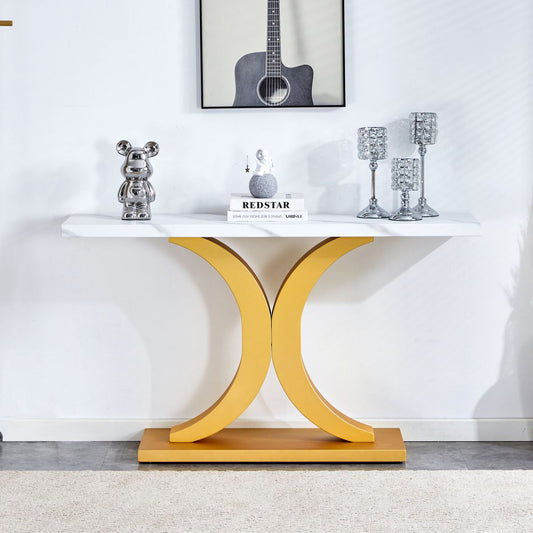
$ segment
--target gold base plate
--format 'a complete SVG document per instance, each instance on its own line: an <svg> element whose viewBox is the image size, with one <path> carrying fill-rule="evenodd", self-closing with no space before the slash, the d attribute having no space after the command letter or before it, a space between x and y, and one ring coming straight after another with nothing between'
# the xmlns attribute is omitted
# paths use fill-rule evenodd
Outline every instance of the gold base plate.
<svg viewBox="0 0 533 533"><path fill-rule="evenodd" d="M138 462L165 462L188 463L211 462L215 463L226 462L288 463L295 462L404 462L406 458L406 451L400 428L375 429L375 443L354 443L341 440L319 429L273 429L256 428L252 429L225 429L208 438L192 443L169 443L170 429L146 429L138 450Z"/></svg>

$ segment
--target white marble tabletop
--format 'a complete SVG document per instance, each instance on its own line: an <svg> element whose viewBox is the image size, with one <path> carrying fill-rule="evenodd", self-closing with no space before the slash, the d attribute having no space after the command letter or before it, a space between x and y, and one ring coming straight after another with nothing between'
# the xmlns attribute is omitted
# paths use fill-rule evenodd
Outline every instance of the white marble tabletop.
<svg viewBox="0 0 533 533"><path fill-rule="evenodd" d="M62 236L67 237L232 237L435 237L474 236L481 235L481 226L472 216L466 213L444 214L438 217L425 219L415 222L395 222L387 219L376 221L363 220L349 215L309 215L309 222L235 223L227 223L225 215L196 214L170 215L154 214L151 221L122 221L119 215L72 215L62 225Z"/></svg>

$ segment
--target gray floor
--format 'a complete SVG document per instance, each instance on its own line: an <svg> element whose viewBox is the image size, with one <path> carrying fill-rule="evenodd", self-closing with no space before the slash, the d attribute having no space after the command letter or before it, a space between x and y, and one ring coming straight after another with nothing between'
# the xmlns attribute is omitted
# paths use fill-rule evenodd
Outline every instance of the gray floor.
<svg viewBox="0 0 533 533"><path fill-rule="evenodd" d="M227 464L160 464L156 463L138 464L137 459L138 442L0 442L0 470L214 470L218 469L235 470L352 470L369 469L382 470L386 469L429 470L533 469L533 442L407 442L407 462L403 464Z"/></svg>

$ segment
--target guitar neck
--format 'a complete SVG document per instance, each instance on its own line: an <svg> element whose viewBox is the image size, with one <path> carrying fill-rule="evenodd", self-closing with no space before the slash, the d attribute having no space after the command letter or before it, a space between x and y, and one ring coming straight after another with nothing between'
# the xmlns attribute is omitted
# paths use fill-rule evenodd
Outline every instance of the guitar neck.
<svg viewBox="0 0 533 533"><path fill-rule="evenodd" d="M280 20L280 0L268 0L267 27L267 41L266 64L266 75L279 77L281 74L281 43Z"/></svg>

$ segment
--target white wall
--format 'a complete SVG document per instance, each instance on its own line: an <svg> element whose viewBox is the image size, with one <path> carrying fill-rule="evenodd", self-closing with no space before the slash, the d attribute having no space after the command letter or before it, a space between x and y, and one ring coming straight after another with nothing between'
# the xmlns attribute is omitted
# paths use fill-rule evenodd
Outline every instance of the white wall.
<svg viewBox="0 0 533 533"><path fill-rule="evenodd" d="M469 210L483 223L483 238L380 240L339 260L323 277L311 295L303 317L303 347L310 374L327 399L353 417L400 423L407 438L530 438L533 434L533 342L532 313L533 283L531 149L533 145L532 1L403 0L346 1L347 108L332 110L199 110L199 76L198 9L195 0L85 0L2 0L0 18L14 18L14 28L0 28L0 145L3 198L0 214L0 429L6 439L133 438L152 420L189 418L213 402L227 385L239 362L240 336L239 313L228 289L215 271L191 253L158 240L61 239L60 224L71 213L121 212L115 196L121 181L115 143L123 137L137 144L156 139L161 147L152 181L159 197L153 207L156 212L224 212L230 191L246 190L245 156L264 146L272 152L282 190L304 192L310 211L353 213L367 201L369 190L367 165L354 159L355 130L364 125L388 125L391 130L391 156L414 154L405 137L405 120L411 110L438 111L441 137L428 156L428 198L440 211ZM272 298L289 267L315 240L230 240L256 270ZM272 374L243 419L274 425L302 423ZM385 205L394 203L388 185L389 164L381 165L379 195Z"/></svg>

